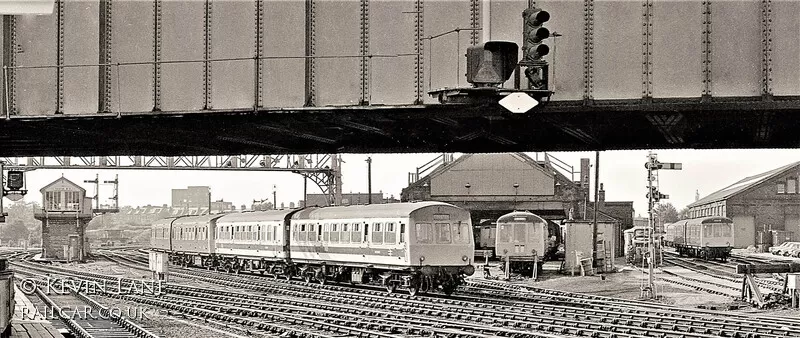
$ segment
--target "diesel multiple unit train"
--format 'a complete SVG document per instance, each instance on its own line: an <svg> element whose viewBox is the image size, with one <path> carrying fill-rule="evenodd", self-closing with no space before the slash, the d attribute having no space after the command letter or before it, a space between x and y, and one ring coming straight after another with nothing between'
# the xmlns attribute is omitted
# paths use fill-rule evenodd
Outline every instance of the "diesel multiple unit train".
<svg viewBox="0 0 800 338"><path fill-rule="evenodd" d="M472 262L474 246L470 214L466 210L441 202L403 203L304 208L300 209L263 211L173 218L161 220L152 226L151 243L153 250L170 253L171 262L183 265L225 270L229 272L250 271L290 279L297 276L308 282L315 281L322 283L330 280L342 282L384 285L389 292L403 288L412 294L438 289L449 295L463 282L463 277L474 273Z"/></svg>
<svg viewBox="0 0 800 338"><path fill-rule="evenodd" d="M733 221L729 218L716 216L684 220L664 225L665 233L663 239L664 245L675 248L679 255L683 255L705 259L707 260L714 259L726 260L730 255L734 238Z"/></svg>

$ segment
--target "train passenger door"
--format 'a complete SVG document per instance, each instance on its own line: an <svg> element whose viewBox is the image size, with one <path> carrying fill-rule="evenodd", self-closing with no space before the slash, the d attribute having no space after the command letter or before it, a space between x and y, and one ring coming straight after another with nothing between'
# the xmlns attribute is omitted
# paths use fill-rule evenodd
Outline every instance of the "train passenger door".
<svg viewBox="0 0 800 338"><path fill-rule="evenodd" d="M751 245L755 245L755 227L754 216L736 216L732 218L734 225L734 231L733 235L734 239L734 248L746 248Z"/></svg>

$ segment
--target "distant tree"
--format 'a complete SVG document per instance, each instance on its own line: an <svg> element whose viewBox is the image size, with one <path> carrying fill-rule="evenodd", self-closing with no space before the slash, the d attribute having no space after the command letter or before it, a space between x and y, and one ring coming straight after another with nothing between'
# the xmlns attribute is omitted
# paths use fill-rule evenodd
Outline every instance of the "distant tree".
<svg viewBox="0 0 800 338"><path fill-rule="evenodd" d="M659 220L662 224L675 222L679 220L679 214L675 207L670 203L662 203L658 204L655 208Z"/></svg>
<svg viewBox="0 0 800 338"><path fill-rule="evenodd" d="M679 221L680 220L691 218L689 216L689 209L690 208L686 207L682 209L678 212Z"/></svg>
<svg viewBox="0 0 800 338"><path fill-rule="evenodd" d="M16 220L3 224L0 228L0 238L6 243L10 242L13 243L18 243L19 240L27 240L29 232L28 229L21 220Z"/></svg>

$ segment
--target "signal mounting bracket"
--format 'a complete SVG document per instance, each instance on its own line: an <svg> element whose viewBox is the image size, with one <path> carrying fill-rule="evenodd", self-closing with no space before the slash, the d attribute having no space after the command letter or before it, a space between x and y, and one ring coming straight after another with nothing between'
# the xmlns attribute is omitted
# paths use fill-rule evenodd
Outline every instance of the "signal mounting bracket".
<svg viewBox="0 0 800 338"><path fill-rule="evenodd" d="M506 96L513 93L525 93L538 101L543 105L548 102L553 92L546 90L524 89L505 88L493 87L472 87L450 88L445 88L429 91L428 94L433 97L438 99L441 104L467 104L496 103L501 99Z"/></svg>

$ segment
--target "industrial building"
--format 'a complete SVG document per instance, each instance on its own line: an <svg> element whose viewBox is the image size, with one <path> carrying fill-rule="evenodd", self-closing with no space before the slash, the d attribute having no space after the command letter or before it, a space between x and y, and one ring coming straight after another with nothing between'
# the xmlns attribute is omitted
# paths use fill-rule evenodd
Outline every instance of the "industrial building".
<svg viewBox="0 0 800 338"><path fill-rule="evenodd" d="M211 203L211 191L209 186L190 186L185 189L172 189L172 207L197 208L204 207L208 208Z"/></svg>
<svg viewBox="0 0 800 338"><path fill-rule="evenodd" d="M744 178L726 187L712 193L688 205L690 217L721 216L731 218L734 223L734 248L744 248L758 244L767 244L770 231L784 231L791 232L789 237L797 239L800 234L800 190L798 186L798 178L800 174L800 162L796 162L766 172ZM757 232L762 232L766 234L761 241L757 241Z"/></svg>
<svg viewBox="0 0 800 338"><path fill-rule="evenodd" d="M523 153L500 153L496 154L466 154L452 161L447 161L424 175L409 175L415 179L401 193L401 201L432 200L447 202L469 210L476 225L485 220L493 220L513 210L527 210L552 221L575 220L593 220L595 203L589 201L589 187L590 167L588 159L582 159L580 171L576 171L561 161L545 154L541 160L532 158ZM606 202L604 188L598 197L598 221L616 224L615 243L623 243L622 230L633 227L633 202ZM623 255L623 249L621 245L613 249L618 256ZM574 180L574 174L580 175L580 180Z"/></svg>

